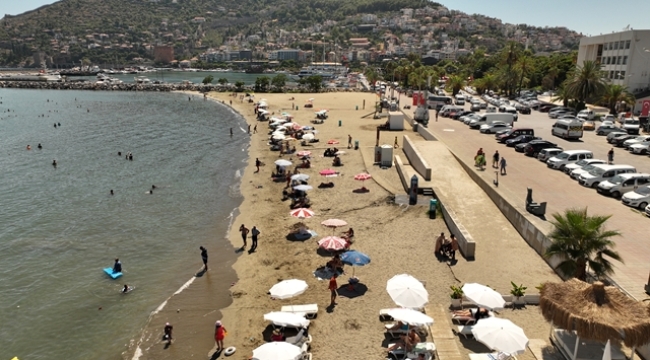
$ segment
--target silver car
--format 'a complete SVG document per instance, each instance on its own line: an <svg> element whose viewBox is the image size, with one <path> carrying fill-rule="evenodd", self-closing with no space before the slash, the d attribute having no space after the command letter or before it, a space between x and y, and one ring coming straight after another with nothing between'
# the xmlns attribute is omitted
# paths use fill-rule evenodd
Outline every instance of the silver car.
<svg viewBox="0 0 650 360"><path fill-rule="evenodd" d="M562 148L545 148L547 149L543 149L539 152L537 157L539 161L545 162L552 157L557 155L564 151Z"/></svg>

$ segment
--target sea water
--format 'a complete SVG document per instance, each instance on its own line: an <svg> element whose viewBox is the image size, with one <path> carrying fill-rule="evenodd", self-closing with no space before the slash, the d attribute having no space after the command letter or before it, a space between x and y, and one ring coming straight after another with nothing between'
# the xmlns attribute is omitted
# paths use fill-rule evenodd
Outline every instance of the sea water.
<svg viewBox="0 0 650 360"><path fill-rule="evenodd" d="M229 247L225 235L233 209L241 202L237 173L244 167L249 138L243 130L243 120L223 105L185 94L155 93L98 92L0 89L0 358L41 359L118 359L131 339L136 338L147 322L149 314L190 279L201 265L199 246L209 244ZM115 257L122 261L125 276L112 281L101 269L112 266ZM119 292L125 283L136 289L125 296ZM133 154L133 161L124 158L128 152ZM232 126L235 136L228 135Z"/></svg>

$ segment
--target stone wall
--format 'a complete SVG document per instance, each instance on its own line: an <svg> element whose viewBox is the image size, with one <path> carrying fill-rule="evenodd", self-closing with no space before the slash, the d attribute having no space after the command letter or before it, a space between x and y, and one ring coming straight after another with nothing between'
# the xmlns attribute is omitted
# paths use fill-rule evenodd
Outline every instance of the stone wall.
<svg viewBox="0 0 650 360"><path fill-rule="evenodd" d="M407 135L403 135L403 150L406 155L408 160L410 164L425 180L430 181L431 179L431 168L428 164L423 158L419 152L415 147L410 139Z"/></svg>

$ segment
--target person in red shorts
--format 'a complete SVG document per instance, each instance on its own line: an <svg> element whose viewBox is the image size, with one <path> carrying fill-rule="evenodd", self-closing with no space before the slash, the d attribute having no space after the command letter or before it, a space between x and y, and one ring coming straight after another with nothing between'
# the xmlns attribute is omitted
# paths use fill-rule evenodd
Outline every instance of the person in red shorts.
<svg viewBox="0 0 650 360"><path fill-rule="evenodd" d="M225 328L222 324L220 320L217 320L215 324L215 340L217 344L217 352L218 352L224 349L223 342L224 339L227 332Z"/></svg>
<svg viewBox="0 0 650 360"><path fill-rule="evenodd" d="M330 306L334 306L335 304L335 300L337 296L337 290L338 286L336 280L336 275L332 275L332 276L329 281L329 289L331 292L331 302Z"/></svg>

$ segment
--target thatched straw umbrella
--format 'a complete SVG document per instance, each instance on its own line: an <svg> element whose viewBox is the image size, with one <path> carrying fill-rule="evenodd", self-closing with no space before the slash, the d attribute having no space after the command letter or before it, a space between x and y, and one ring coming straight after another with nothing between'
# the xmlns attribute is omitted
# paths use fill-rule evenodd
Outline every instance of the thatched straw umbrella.
<svg viewBox="0 0 650 360"><path fill-rule="evenodd" d="M540 293L540 308L545 319L560 328L576 332L579 337L605 343L609 340L615 343L623 343L627 346L633 348L650 343L650 309L643 304L629 297L613 286L606 286L600 282L589 284L576 279L572 279L562 283L544 283Z"/></svg>

